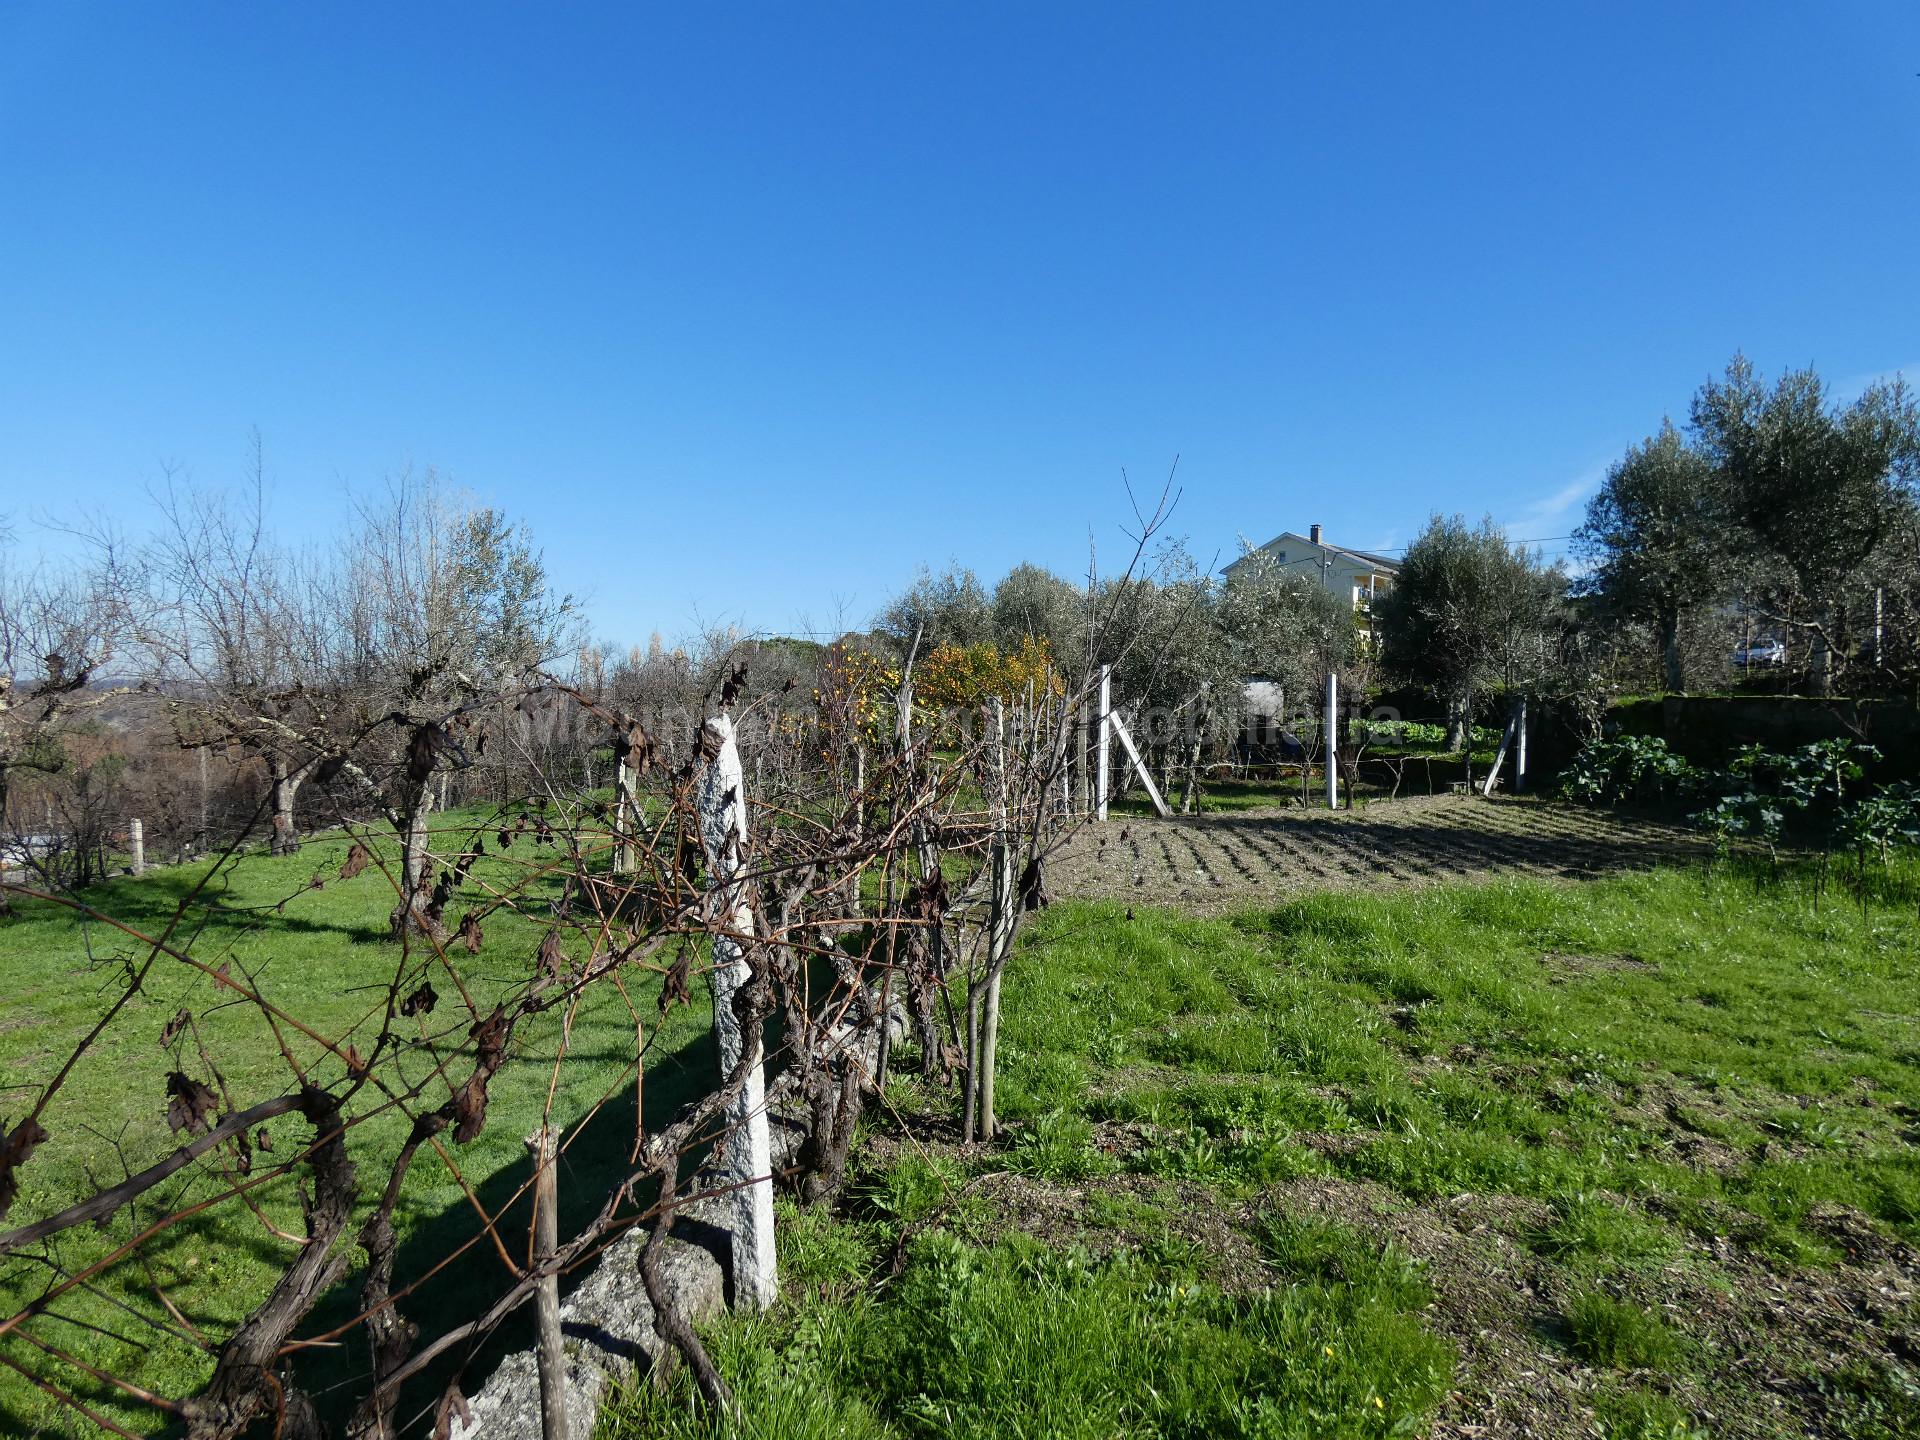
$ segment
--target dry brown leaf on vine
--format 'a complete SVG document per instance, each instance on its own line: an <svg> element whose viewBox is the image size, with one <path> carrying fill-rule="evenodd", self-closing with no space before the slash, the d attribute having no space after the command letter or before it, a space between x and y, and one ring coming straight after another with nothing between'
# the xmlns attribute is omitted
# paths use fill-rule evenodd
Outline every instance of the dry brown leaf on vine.
<svg viewBox="0 0 1920 1440"><path fill-rule="evenodd" d="M214 1091L204 1083L176 1069L167 1076L166 1086L169 1099L166 1112L169 1128L176 1133L183 1129L194 1135L210 1129L218 1107L218 1099Z"/></svg>
<svg viewBox="0 0 1920 1440"><path fill-rule="evenodd" d="M453 1433L453 1421L457 1418L463 1430L471 1426L471 1411L467 1400L456 1382L450 1382L434 1411L433 1440L450 1440Z"/></svg>
<svg viewBox="0 0 1920 1440"><path fill-rule="evenodd" d="M18 1193L18 1186L13 1172L29 1158L37 1146L48 1138L47 1132L32 1118L27 1118L9 1132L0 1124L0 1156L0 1218L5 1216Z"/></svg>
<svg viewBox="0 0 1920 1440"><path fill-rule="evenodd" d="M191 1023L191 1015L188 1008L182 1006L163 1026L160 1036L160 1046L163 1050L170 1048L178 1037Z"/></svg>
<svg viewBox="0 0 1920 1440"><path fill-rule="evenodd" d="M470 1027L469 1036L475 1041L479 1062L490 1070L497 1067L503 1061L508 1028L504 1006L498 1005L485 1019L477 1021Z"/></svg>
<svg viewBox="0 0 1920 1440"><path fill-rule="evenodd" d="M540 985L564 982L567 960L562 948L558 932L550 929L544 936L538 951L537 960L539 970L538 981Z"/></svg>
<svg viewBox="0 0 1920 1440"><path fill-rule="evenodd" d="M664 1015L674 1004L691 1004L690 980L692 967L692 951L684 946L665 974L658 1004L660 1013Z"/></svg>

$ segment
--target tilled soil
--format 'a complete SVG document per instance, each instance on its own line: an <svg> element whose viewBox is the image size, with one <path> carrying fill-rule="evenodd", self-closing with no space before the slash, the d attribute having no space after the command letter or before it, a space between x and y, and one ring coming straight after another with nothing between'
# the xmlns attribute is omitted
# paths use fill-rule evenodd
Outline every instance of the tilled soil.
<svg viewBox="0 0 1920 1440"><path fill-rule="evenodd" d="M1614 871L1645 868L1705 852L1698 836L1682 827L1619 813L1523 799L1438 796L1383 802L1347 812L1274 811L1160 820L1134 817L1086 825L1055 853L1047 876L1055 894L1216 911L1332 888L1394 888L1512 876L1586 878Z"/></svg>

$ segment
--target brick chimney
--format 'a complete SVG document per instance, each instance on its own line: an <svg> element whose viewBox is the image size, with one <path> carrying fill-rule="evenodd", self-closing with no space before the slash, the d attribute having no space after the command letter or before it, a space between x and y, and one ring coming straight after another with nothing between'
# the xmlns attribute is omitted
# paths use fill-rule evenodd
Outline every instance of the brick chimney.
<svg viewBox="0 0 1920 1440"><path fill-rule="evenodd" d="M1322 527L1319 523L1310 524L1310 540L1313 544L1317 545L1321 544L1322 538Z"/></svg>

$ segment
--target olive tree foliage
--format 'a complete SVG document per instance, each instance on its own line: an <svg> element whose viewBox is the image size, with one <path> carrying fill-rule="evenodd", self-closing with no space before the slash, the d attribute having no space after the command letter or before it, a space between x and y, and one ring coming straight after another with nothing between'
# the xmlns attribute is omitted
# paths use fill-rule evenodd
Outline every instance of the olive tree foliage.
<svg viewBox="0 0 1920 1440"><path fill-rule="evenodd" d="M1388 669L1435 692L1447 709L1449 748L1466 747L1474 703L1491 689L1525 694L1550 676L1558 659L1557 619L1566 579L1558 567L1543 568L1488 518L1470 528L1462 516L1435 517L1405 555L1393 589L1377 602L1383 640L1383 659Z"/></svg>
<svg viewBox="0 0 1920 1440"><path fill-rule="evenodd" d="M1198 563L1182 543L1168 540L1124 574L1076 584L1033 564L1017 565L988 592L970 571L923 573L880 617L877 628L904 656L918 635L923 654L937 645L990 642L1011 653L1028 640L1044 640L1066 674L1092 673L1110 665L1115 699L1150 764L1165 776L1170 794L1183 775L1189 792L1205 755L1231 743L1243 722L1243 685L1249 678L1275 681L1294 704L1316 714L1317 698L1329 672L1357 686L1365 660L1352 607L1309 576L1288 572L1268 557L1253 552L1223 580Z"/></svg>
<svg viewBox="0 0 1920 1440"><path fill-rule="evenodd" d="M1694 397L1690 419L1697 443L1715 469L1737 528L1738 557L1750 602L1773 622L1805 631L1813 641L1815 687L1830 689L1837 661L1855 652L1873 591L1872 573L1912 518L1920 472L1920 404L1902 379L1874 383L1853 401L1841 404L1813 369L1787 370L1770 387L1749 360L1736 355L1721 378L1709 380Z"/></svg>
<svg viewBox="0 0 1920 1440"><path fill-rule="evenodd" d="M1119 701L1164 712L1193 704L1203 689L1228 677L1231 664L1216 617L1217 587L1181 545L1173 544L1163 549L1150 573L1098 586L1095 600L1112 619L1098 643L1095 661L1113 666L1113 688Z"/></svg>
<svg viewBox="0 0 1920 1440"><path fill-rule="evenodd" d="M1329 672L1346 679L1359 658L1359 629L1351 602L1328 590L1316 577L1282 566L1270 554L1248 546L1221 589L1218 622L1231 656L1231 664L1243 677L1267 680L1279 685L1290 703L1308 704Z"/></svg>
<svg viewBox="0 0 1920 1440"><path fill-rule="evenodd" d="M1024 640L1046 641L1058 663L1071 666L1083 659L1089 623L1087 590L1035 564L1025 563L1014 566L994 587L989 608L993 637L1003 651L1017 651Z"/></svg>
<svg viewBox="0 0 1920 1440"><path fill-rule="evenodd" d="M1115 693L1123 704L1141 707L1149 744L1167 771L1169 786L1184 771L1188 801L1204 756L1230 745L1245 722L1244 686L1249 679L1275 683L1308 732L1318 723L1320 697L1327 677L1336 674L1349 694L1364 689L1368 665L1352 605L1310 576L1286 570L1269 556L1250 550L1224 579L1209 575L1177 544L1163 548L1152 571L1135 580L1111 603L1116 620L1100 657L1114 664Z"/></svg>
<svg viewBox="0 0 1920 1440"><path fill-rule="evenodd" d="M1904 683L1911 693L1920 692L1920 507L1909 507L1877 552L1865 579L1872 583L1875 594L1867 600L1869 645L1867 658L1882 682Z"/></svg>
<svg viewBox="0 0 1920 1440"><path fill-rule="evenodd" d="M1729 537L1733 520L1712 459L1667 421L1658 432L1633 447L1611 467L1574 538L1579 552L1593 566L1579 588L1599 598L1605 611L1622 623L1639 622L1650 627L1659 650L1667 690L1685 689L1681 627L1691 611L1725 597L1729 578Z"/></svg>
<svg viewBox="0 0 1920 1440"><path fill-rule="evenodd" d="M922 650L944 644L965 647L994 639L994 619L988 594L972 570L954 563L938 573L923 567L906 590L880 613L875 628L905 655L912 648L917 637Z"/></svg>
<svg viewBox="0 0 1920 1440"><path fill-rule="evenodd" d="M343 707L349 702L351 674L342 662L343 600L337 576L318 555L288 551L268 530L259 440L255 437L249 483L241 497L186 485L170 474L155 498L159 514L158 533L142 554L142 588L135 609L152 679L161 692L178 742L183 748L245 754L259 762L266 776L273 854L292 854L299 846L294 810L299 791L329 753L345 742Z"/></svg>
<svg viewBox="0 0 1920 1440"><path fill-rule="evenodd" d="M1270 554L1244 545L1241 559L1228 574L1218 596L1216 624L1224 640L1230 668L1243 679L1262 681L1278 689L1287 717L1289 738L1298 742L1309 761L1327 745L1323 712L1324 686L1329 676L1338 677L1341 696L1357 699L1372 685L1372 658L1362 643L1360 620L1350 600L1327 589L1317 576L1283 566ZM1310 764L1301 769L1303 799L1310 782Z"/></svg>
<svg viewBox="0 0 1920 1440"><path fill-rule="evenodd" d="M1218 584L1175 542L1159 551L1149 571L1095 587L1094 602L1110 620L1096 641L1093 662L1112 666L1112 693L1148 763L1160 771L1169 792L1182 771L1190 784L1208 742L1218 740L1221 727L1238 722L1237 683L1229 641L1218 622Z"/></svg>

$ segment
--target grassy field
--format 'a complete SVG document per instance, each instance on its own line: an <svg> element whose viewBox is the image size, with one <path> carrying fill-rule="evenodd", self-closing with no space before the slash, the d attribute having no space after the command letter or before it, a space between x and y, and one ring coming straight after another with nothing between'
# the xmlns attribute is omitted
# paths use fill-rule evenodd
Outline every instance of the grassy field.
<svg viewBox="0 0 1920 1440"><path fill-rule="evenodd" d="M207 865L188 865L101 885L80 899L148 936L175 925L172 943L206 965L250 976L264 996L323 1037L369 1050L396 974L405 992L427 977L441 996L435 1012L401 1022L419 1047L402 1066L417 1078L449 1054L455 1083L466 1078L471 1016L459 996L463 986L480 1014L529 974L543 928L535 918L559 892L539 875L557 852L526 834L501 853L495 816L457 813L436 819L434 850L452 855L484 829L489 851L447 905L448 922L512 889L534 917L499 908L486 915L480 953L453 946L447 967L418 946L404 956L385 936L395 890L377 865L342 880L348 837L316 839L288 859L247 855L200 889ZM152 1161L175 1144L165 1125L167 1072L177 1067L199 1073L197 1045L204 1043L239 1106L286 1092L291 1073L257 1008L222 1001L205 974L163 956L129 1006L84 1056L41 1120L50 1137L18 1174L22 1189L5 1227L46 1215ZM232 1202L176 1227L147 1251L153 1266L122 1265L58 1304L36 1333L98 1366L169 1396L192 1394L211 1368L201 1337L217 1341L265 1295L293 1248ZM15 1121L149 952L134 936L46 904L23 903L0 926L0 1119ZM495 1209L525 1178L524 1136L538 1125L563 1019L556 1009L522 1030L507 1066L493 1084L487 1129L467 1146L442 1139L459 1172L430 1150L415 1164L396 1216L402 1277L457 1251L480 1233L474 1202ZM572 1215L598 1207L605 1187L595 1183L624 1156L633 1131L635 1019L613 986L594 985L575 1019L554 1111L572 1121L611 1093L614 1100L570 1146L562 1172L562 1209ZM65 1232L44 1258L17 1257L0 1266L0 1302L7 1310L126 1239L137 1227L213 1192L216 1179L192 1168L122 1212L103 1233L88 1225ZM638 973L627 984L658 1058L648 1067L648 1111L676 1106L712 1070L705 986L694 986L695 1005L657 1015L655 978ZM420 1313L466 1313L499 1286L505 1270L488 1244L474 1246L415 1302ZM0 1372L0 1435L97 1433L10 1372ZM409 1122L389 1109L350 1130L350 1155L374 1175L397 1150ZM145 1432L163 1417L117 1398L77 1371L55 1364L50 1373L117 1423ZM290 1026L282 1026L290 1050L318 1083L338 1082L344 1065ZM358 1335L317 1361L317 1383L366 1370L365 1345ZM298 1201L289 1183L255 1192L264 1217L298 1234ZM170 1054L161 1047L162 1027L184 1006L196 1017ZM298 1144L309 1127L292 1115L266 1126L273 1141ZM47 1372L47 1358L10 1336L0 1353ZM343 1293L321 1313L343 1319L352 1312ZM158 1297L162 1289L181 1313L169 1316ZM372 1112L379 1098L368 1093L357 1114ZM420 1109L447 1098L441 1083Z"/></svg>
<svg viewBox="0 0 1920 1440"><path fill-rule="evenodd" d="M711 1340L743 1403L742 1435L1320 1436L1532 1434L1631 1437L1920 1434L1920 1160L1920 981L1912 975L1920 876L1869 872L1870 894L1672 863L1587 881L1396 884L1238 903L1213 913L1110 901L1060 903L1029 924L1008 980L1001 1099L1011 1133L993 1148L956 1144L949 1100L901 1072L862 1137L849 1190L833 1210L783 1213L784 1302L767 1316L720 1321ZM202 873L190 867L100 887L88 902L151 933L174 919L201 962L231 965L329 1039L370 1035L401 953L383 938L392 889L377 867L342 881L343 836L283 860L249 856L180 910ZM206 976L167 961L61 1092L8 1224L51 1211L165 1146L165 1022L185 1004L240 1103L284 1089L286 1066L256 1011L217 1004ZM217 1339L259 1300L290 1248L232 1207L174 1229L147 1270L124 1267L41 1323L43 1337L166 1394L191 1393L210 1364L193 1331ZM0 928L0 1117L13 1119L146 951L128 934L28 905ZM491 1209L519 1184L560 1032L547 1015L496 1083L490 1125L477 1141L417 1166L400 1211L403 1274L456 1252L479 1231L467 1185ZM556 1107L565 1118L619 1095L574 1145L562 1174L563 1205L587 1209L631 1132L632 1013L602 986L576 1020ZM648 1078L648 1111L671 1108L711 1072L703 1004L656 1019L650 985L630 990L663 1055ZM453 954L477 1007L525 974L542 926L505 910L488 917L482 952ZM605 1440L712 1433L679 1385L632 1391L602 1424ZM546 851L526 837L475 868L448 917L515 886L538 911ZM72 1230L48 1258L69 1271L211 1183L184 1176L100 1233ZM416 1301L420 1315L464 1314L501 1283L499 1262L481 1245ZM20 1380L0 1377L0 1434L91 1434ZM422 1027L422 1061L465 1045L465 1013L447 1001ZM119 1423L150 1431L158 1418L57 1367L53 1373ZM375 1165L398 1145L404 1122L383 1114L353 1130L355 1158ZM358 1337L305 1372L322 1388L365 1371ZM8 1303L43 1289L53 1269L22 1258L0 1272ZM267 1219L297 1230L297 1201L286 1185L262 1197ZM451 816L435 839L446 854L492 817ZM289 1044L323 1081L340 1066L297 1037ZM343 1294L309 1328L352 1312ZM0 1353L46 1365L15 1338ZM492 1362L464 1355L470 1387Z"/></svg>
<svg viewBox="0 0 1920 1440"><path fill-rule="evenodd" d="M1647 1437L1920 1434L1920 1157L1920 980L1914 976L1916 878L1881 879L1873 901L1694 866L1567 884L1521 881L1396 893L1318 895L1214 919L1105 903L1057 905L1031 928L1008 979L1003 1098L1015 1123L1006 1144L972 1150L953 1143L947 1104L903 1075L863 1137L849 1194L833 1212L786 1215L784 1302L766 1317L723 1319L712 1338L752 1436L1370 1436L1396 1434ZM680 1386L632 1392L602 1428L616 1438L710 1434Z"/></svg>

